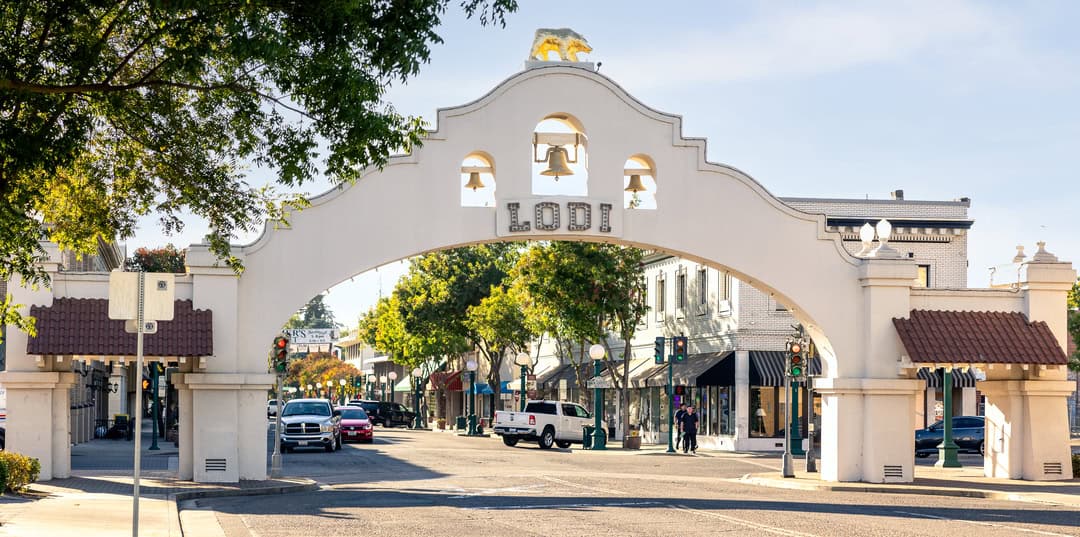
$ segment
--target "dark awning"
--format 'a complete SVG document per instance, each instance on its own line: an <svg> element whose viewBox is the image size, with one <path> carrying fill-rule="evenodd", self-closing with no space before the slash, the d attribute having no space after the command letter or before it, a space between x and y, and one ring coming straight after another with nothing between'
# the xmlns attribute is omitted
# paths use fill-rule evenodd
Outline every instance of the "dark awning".
<svg viewBox="0 0 1080 537"><path fill-rule="evenodd" d="M111 320L108 315L108 299L54 298L51 306L31 306L30 315L36 319L37 336L28 339L27 354L34 355L107 356L135 356L137 352L137 335L125 331L125 320ZM175 300L174 305L174 316L172 321L159 321L156 334L144 335L144 355L154 357L172 357L209 356L213 354L213 335L212 312L208 310L193 310L192 300Z"/></svg>
<svg viewBox="0 0 1080 537"><path fill-rule="evenodd" d="M750 386L785 386L785 369L787 362L787 353L783 351L750 351ZM816 356L809 361L808 375L816 376L821 374L821 358Z"/></svg>
<svg viewBox="0 0 1080 537"><path fill-rule="evenodd" d="M960 388L970 388L976 386L976 380L973 370L963 371L959 369L953 369L952 376L953 386ZM940 370L931 370L927 368L920 368L917 373L918 378L925 380L928 388L941 388L944 384L943 375Z"/></svg>
<svg viewBox="0 0 1080 537"><path fill-rule="evenodd" d="M697 386L735 386L735 358L723 359L701 374L697 378ZM728 354L733 356L733 353Z"/></svg>
<svg viewBox="0 0 1080 537"><path fill-rule="evenodd" d="M685 361L675 363L672 375L673 385L698 385L698 377L702 374L718 364L733 353L729 352L718 352L716 353L704 353L689 355ZM668 381L667 367L662 367L646 380L648 386L666 386Z"/></svg>
<svg viewBox="0 0 1080 537"><path fill-rule="evenodd" d="M1022 312L953 311L912 310L908 319L893 318L893 323L911 361L916 364L989 364L993 363L1063 365L1068 363L1068 359L1046 322L1030 322Z"/></svg>

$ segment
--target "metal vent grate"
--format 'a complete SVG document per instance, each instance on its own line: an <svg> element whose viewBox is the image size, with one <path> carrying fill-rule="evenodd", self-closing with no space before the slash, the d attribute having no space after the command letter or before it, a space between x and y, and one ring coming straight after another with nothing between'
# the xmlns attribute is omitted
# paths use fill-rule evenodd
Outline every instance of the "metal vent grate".
<svg viewBox="0 0 1080 537"><path fill-rule="evenodd" d="M1063 464L1060 462L1043 462L1043 470L1044 474L1048 475L1050 474L1063 475Z"/></svg>
<svg viewBox="0 0 1080 537"><path fill-rule="evenodd" d="M207 458L209 459L205 459L205 471L209 472L214 471L226 471L226 459L222 458L217 458L211 459Z"/></svg>
<svg viewBox="0 0 1080 537"><path fill-rule="evenodd" d="M885 480L896 479L902 480L904 477L903 470L903 466L899 465L883 465L883 471Z"/></svg>

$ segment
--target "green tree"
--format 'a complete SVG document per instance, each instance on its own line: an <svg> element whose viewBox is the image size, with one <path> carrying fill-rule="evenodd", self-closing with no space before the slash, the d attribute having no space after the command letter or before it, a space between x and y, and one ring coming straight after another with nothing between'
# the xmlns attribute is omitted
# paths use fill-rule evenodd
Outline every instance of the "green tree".
<svg viewBox="0 0 1080 537"><path fill-rule="evenodd" d="M471 308L478 308L498 289L502 292L509 283L507 276L517 257L520 245L513 243L495 243L471 246L426 254L413 260L409 271L398 284L394 292L406 333L426 339L425 346L430 349L441 348L443 354L456 354L475 349L489 365L488 380L496 391L500 389L500 369L505 351L512 346L521 345L521 334L517 332L505 333L479 332L476 320L487 317L493 319L499 314L490 311L494 304L473 313L473 322L469 322ZM518 328L512 320L500 319L493 330L506 328L514 331ZM494 300L504 304L513 299L500 294Z"/></svg>
<svg viewBox="0 0 1080 537"><path fill-rule="evenodd" d="M595 342L605 346L605 365L610 371L621 402L623 422L627 423L629 359L632 355L632 341L638 324L647 311L642 262L643 252L639 249L607 244L557 241L547 244L534 245L522 258L515 270L515 282L527 297L524 301L530 321L554 336L559 343L558 347L566 347L566 341L578 342L577 357L570 353L577 375L577 385L585 393L585 379L581 373L588 363L586 348ZM611 346L613 336L623 342L617 361Z"/></svg>
<svg viewBox="0 0 1080 537"><path fill-rule="evenodd" d="M186 273L186 250L178 250L171 243L163 247L153 249L141 248L136 249L132 256L125 260L125 270L134 271L168 273Z"/></svg>
<svg viewBox="0 0 1080 537"><path fill-rule="evenodd" d="M382 99L391 83L410 79L429 58L431 45L442 41L436 31L452 0L381 2L369 0L253 1L135 0L121 2L80 0L0 0L0 230L0 280L11 280L17 273L26 285L48 285L47 276L36 264L44 254L38 242L44 237L69 250L91 252L99 238L111 241L132 236L139 216L155 213L167 233L181 229L184 215L191 214L208 222L210 250L239 272L241 261L230 253L229 240L235 233L255 230L264 219L281 220L307 203L303 195L287 192L322 174L336 184L355 180L366 166L384 166L392 152L419 144L425 132L420 118L403 116ZM466 17L478 16L482 24L504 24L504 16L517 9L517 0L460 0ZM252 164L274 171L274 184L257 190L249 187L246 167ZM0 319L10 320L13 305L6 299L0 306Z"/></svg>
<svg viewBox="0 0 1080 537"><path fill-rule="evenodd" d="M1068 330L1073 342L1077 345L1077 348L1069 358L1069 368L1074 371L1080 372L1080 280L1078 280L1069 292L1067 300Z"/></svg>
<svg viewBox="0 0 1080 537"><path fill-rule="evenodd" d="M326 329L337 328L339 325L335 320L333 312L324 302L324 296L320 294L312 298L308 303L289 319L285 326L286 329L301 328Z"/></svg>

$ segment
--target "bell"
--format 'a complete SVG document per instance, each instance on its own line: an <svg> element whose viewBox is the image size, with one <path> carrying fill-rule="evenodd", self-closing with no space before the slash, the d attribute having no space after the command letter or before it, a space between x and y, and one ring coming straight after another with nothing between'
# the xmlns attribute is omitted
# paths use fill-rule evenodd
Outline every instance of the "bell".
<svg viewBox="0 0 1080 537"><path fill-rule="evenodd" d="M465 188L470 188L475 192L478 188L482 188L485 186L480 179L480 175L479 172L474 171L469 173L469 180L465 186Z"/></svg>
<svg viewBox="0 0 1080 537"><path fill-rule="evenodd" d="M637 193L638 192L645 191L646 189L642 183L640 175L635 174L630 176L629 184L624 190L627 192Z"/></svg>
<svg viewBox="0 0 1080 537"><path fill-rule="evenodd" d="M540 172L541 175L548 176L554 176L556 182L560 176L566 176L573 175L573 171L567 166L568 152L563 146L555 146L547 148L547 154L545 159L549 166L544 170Z"/></svg>

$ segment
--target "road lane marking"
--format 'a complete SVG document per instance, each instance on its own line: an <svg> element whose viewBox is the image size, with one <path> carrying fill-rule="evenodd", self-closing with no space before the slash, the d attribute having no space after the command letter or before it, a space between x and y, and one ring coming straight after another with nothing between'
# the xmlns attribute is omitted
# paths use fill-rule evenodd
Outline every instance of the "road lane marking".
<svg viewBox="0 0 1080 537"><path fill-rule="evenodd" d="M895 513L924 518L957 522L983 526L997 528L1007 529L1013 531L1058 537L1072 537L1067 534L1058 533L1019 527L1010 525L986 522L956 519L940 516L918 513L903 511L892 511Z"/></svg>
<svg viewBox="0 0 1080 537"><path fill-rule="evenodd" d="M684 511L702 516L723 520L738 525L779 535L790 537L818 537L814 535L776 526L751 521L727 515L723 515L718 513L690 508L684 505L671 505L670 507L674 509Z"/></svg>
<svg viewBox="0 0 1080 537"><path fill-rule="evenodd" d="M547 487L543 484L537 484L535 485L524 485L509 487L485 489L480 489L474 492L466 493L454 496L450 496L449 499L463 499L472 497L489 495L510 492L520 492Z"/></svg>
<svg viewBox="0 0 1080 537"><path fill-rule="evenodd" d="M574 487L590 491L615 495L625 495L625 492L616 490L588 486L557 478L549 476L541 476L542 479L555 483L567 486Z"/></svg>
<svg viewBox="0 0 1080 537"><path fill-rule="evenodd" d="M557 504L559 503L545 504L517 505L483 506L479 506L461 507L461 509L472 510L510 510L521 509L523 510L556 508L560 509L571 508L598 507L612 507L635 506L660 505L660 502L650 501L645 501L641 502L605 502L583 503Z"/></svg>

